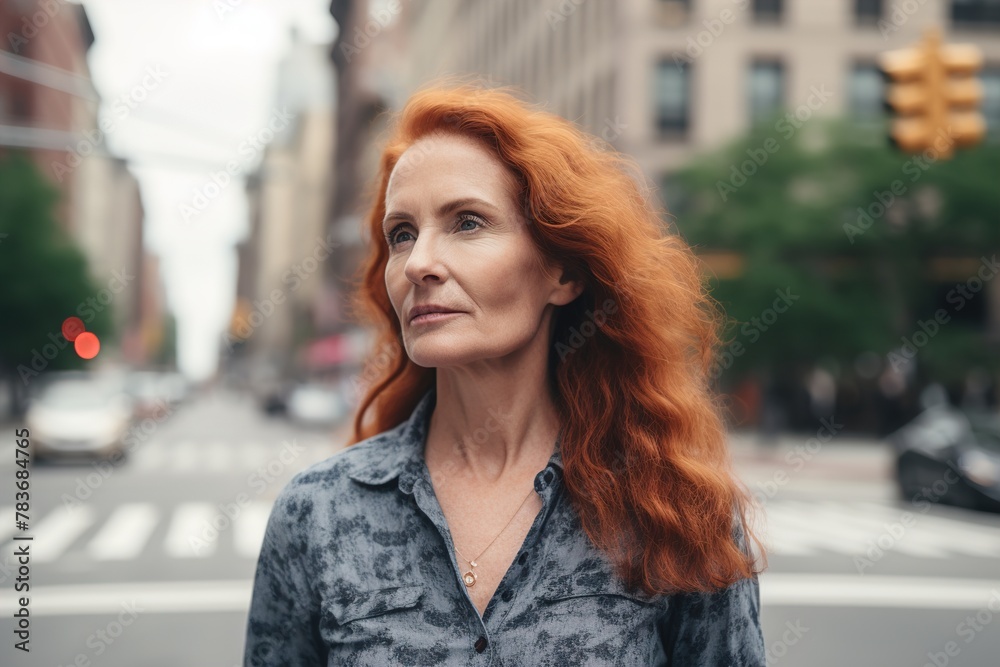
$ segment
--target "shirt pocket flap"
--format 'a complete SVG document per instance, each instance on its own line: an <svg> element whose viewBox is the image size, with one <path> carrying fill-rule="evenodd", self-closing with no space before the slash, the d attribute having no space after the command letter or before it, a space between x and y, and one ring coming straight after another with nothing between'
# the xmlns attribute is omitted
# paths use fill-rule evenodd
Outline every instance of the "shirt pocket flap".
<svg viewBox="0 0 1000 667"><path fill-rule="evenodd" d="M650 596L640 589L629 591L622 580L609 571L594 574L588 573L584 575L566 575L558 577L543 587L538 595L540 599L546 601L553 601L594 596L613 596L627 599L644 604L654 605L658 602L655 597Z"/></svg>
<svg viewBox="0 0 1000 667"><path fill-rule="evenodd" d="M395 610L409 608L416 606L424 594L424 587L419 585L386 588L360 592L354 595L342 597L332 601L329 607L329 611L339 624L343 624L384 614Z"/></svg>

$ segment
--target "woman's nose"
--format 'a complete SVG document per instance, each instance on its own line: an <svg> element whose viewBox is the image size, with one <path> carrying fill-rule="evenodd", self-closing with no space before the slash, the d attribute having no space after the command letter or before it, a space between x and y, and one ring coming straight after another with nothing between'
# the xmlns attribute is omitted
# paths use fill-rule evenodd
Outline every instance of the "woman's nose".
<svg viewBox="0 0 1000 667"><path fill-rule="evenodd" d="M441 278L444 271L441 254L442 250L440 241L433 232L425 232L417 237L411 248L405 263L404 271L408 279L415 283L420 282L430 276Z"/></svg>

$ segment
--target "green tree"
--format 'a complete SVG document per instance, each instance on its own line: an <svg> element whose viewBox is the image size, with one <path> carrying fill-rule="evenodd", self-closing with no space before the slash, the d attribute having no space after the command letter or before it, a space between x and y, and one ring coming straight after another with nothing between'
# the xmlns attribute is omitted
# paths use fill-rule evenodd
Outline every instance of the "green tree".
<svg viewBox="0 0 1000 667"><path fill-rule="evenodd" d="M951 160L936 160L936 155L910 156L897 153L884 141L884 128L813 119L798 128L786 123L762 124L749 134L719 150L700 157L669 179L667 205L677 229L702 253L724 251L740 253L743 264L738 276L711 279L713 292L733 321L727 338L744 346L742 354L734 355L723 378L733 382L759 369L803 368L823 359L847 366L866 350L887 356L940 308L950 283L931 274L936 261L949 258L977 259L966 267L968 279L974 279L983 257L986 265L1000 248L1000 186L1000 147L994 144L960 152ZM916 360L925 377L953 382L975 365L996 371L1000 355L979 324L967 322L956 303L946 305L948 320L917 353ZM776 290L787 290L798 298L765 331L752 323L774 303ZM964 305L988 309L986 290L981 290Z"/></svg>
<svg viewBox="0 0 1000 667"><path fill-rule="evenodd" d="M29 158L18 152L11 152L0 158L0 286L0 304L4 325L0 327L0 373L11 385L17 413L22 409L26 389L40 372L83 368L87 362L79 357L61 334L62 320L75 315L82 319L88 331L94 332L104 343L111 328L111 307L88 308L87 301L99 292L88 275L86 257L56 222L53 211L60 194L44 177Z"/></svg>

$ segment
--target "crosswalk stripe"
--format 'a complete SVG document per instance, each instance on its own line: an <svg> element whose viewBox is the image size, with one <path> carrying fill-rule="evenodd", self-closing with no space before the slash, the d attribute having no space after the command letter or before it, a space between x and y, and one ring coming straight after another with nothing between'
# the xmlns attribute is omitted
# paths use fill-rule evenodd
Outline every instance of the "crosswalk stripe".
<svg viewBox="0 0 1000 667"><path fill-rule="evenodd" d="M819 553L810 543L808 535L786 525L781 514L768 516L769 520L762 529L758 528L766 547L769 552L785 555L804 556L810 556Z"/></svg>
<svg viewBox="0 0 1000 667"><path fill-rule="evenodd" d="M238 555L245 558L258 558L271 508L271 504L264 502L252 502L244 508L242 513L234 522L234 547Z"/></svg>
<svg viewBox="0 0 1000 667"><path fill-rule="evenodd" d="M1000 557L1000 529L932 515L924 515L917 509L866 502L803 501L787 500L767 504L766 528L762 533L771 553L794 556L814 556L816 548L852 556L864 556L871 551L892 552L921 558L942 559L961 553L982 557Z"/></svg>
<svg viewBox="0 0 1000 667"><path fill-rule="evenodd" d="M956 510L955 517L912 511L913 520L907 525L902 518L908 507L866 502L783 500L769 503L760 522L754 526L769 553L793 557L810 557L832 552L851 557L870 557L871 549L923 559L951 558L960 555L1000 559L1000 526L977 522L972 516L967 520ZM218 540L231 540L236 557L255 560L259 553L272 505L267 500L255 500L239 507L239 514L230 519L218 505L207 502L189 502L165 509L147 501L123 504L107 515L82 552L95 561L122 561L138 558L149 551L149 541L161 519L168 523L163 543L155 546L174 558L205 558L219 553ZM29 522L31 529L24 534L33 537L32 556L36 562L54 562L98 521L92 502L73 506L59 506ZM5 505L0 510L12 520L4 521L0 541L10 546L10 535L15 534L13 505Z"/></svg>
<svg viewBox="0 0 1000 667"><path fill-rule="evenodd" d="M1000 558L1000 529L993 527L972 524L963 521L959 522L938 516L920 515L918 510L915 520L924 531L935 536L952 551L974 556Z"/></svg>
<svg viewBox="0 0 1000 667"><path fill-rule="evenodd" d="M900 522L901 511L886 507L880 519L842 504L828 501L808 503L793 501L790 508L798 517L818 526L826 527L838 541L844 540L841 553L857 556L866 554L869 549L889 549L896 552L927 558L946 558L948 553L926 540L926 533L915 525L905 525Z"/></svg>
<svg viewBox="0 0 1000 667"><path fill-rule="evenodd" d="M170 444L169 469L172 472L185 472L195 470L198 466L200 455L199 447L196 442L188 440L182 440Z"/></svg>
<svg viewBox="0 0 1000 667"><path fill-rule="evenodd" d="M881 547L879 541L890 544L891 550L918 557L941 559L949 557L948 545L938 535L928 531L921 520L924 517L903 517L908 510L871 503L859 503L852 506L851 519L871 530L874 534L873 541L875 546Z"/></svg>
<svg viewBox="0 0 1000 667"><path fill-rule="evenodd" d="M219 533L212 527L212 520L218 512L210 503L200 502L183 503L175 509L164 543L165 551L173 558L204 558L210 556L215 551Z"/></svg>
<svg viewBox="0 0 1000 667"><path fill-rule="evenodd" d="M265 445L257 441L249 441L238 446L237 451L237 460L239 460L242 468L254 470L262 466L266 466L272 455L269 448Z"/></svg>
<svg viewBox="0 0 1000 667"><path fill-rule="evenodd" d="M812 546L848 555L860 554L862 543L856 530L852 530L849 526L837 526L835 531L832 526L822 524L810 511L804 511L800 508L789 507L790 503L786 502L776 506L768 506L768 526L771 531L777 530L796 537L800 542L804 542Z"/></svg>
<svg viewBox="0 0 1000 667"><path fill-rule="evenodd" d="M143 472L161 469L164 463L166 456L166 451L161 440L154 440L148 442L139 444L135 450L131 457L130 466L133 470Z"/></svg>
<svg viewBox="0 0 1000 667"><path fill-rule="evenodd" d="M156 524L159 513L156 507L150 503L130 503L117 508L104 524L99 532L90 542L87 549L88 554L95 560L127 560L135 558L143 549Z"/></svg>
<svg viewBox="0 0 1000 667"><path fill-rule="evenodd" d="M92 525L95 519L95 512L88 504L71 507L61 506L45 515L32 532L34 536L34 552L32 557L35 563L53 562L61 555L75 539Z"/></svg>
<svg viewBox="0 0 1000 667"><path fill-rule="evenodd" d="M231 470L234 462L234 448L230 445L221 441L212 441L206 445L204 450L205 458L203 465L206 470L219 471L224 471Z"/></svg>

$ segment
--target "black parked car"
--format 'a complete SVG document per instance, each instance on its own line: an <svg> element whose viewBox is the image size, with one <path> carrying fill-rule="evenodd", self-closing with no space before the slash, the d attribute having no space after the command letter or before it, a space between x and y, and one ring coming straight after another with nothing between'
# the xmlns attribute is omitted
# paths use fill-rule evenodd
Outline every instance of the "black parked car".
<svg viewBox="0 0 1000 667"><path fill-rule="evenodd" d="M896 473L901 498L918 502L938 502L973 509L1000 512L1000 415L993 413L977 413L962 411L949 406L937 406L924 411L912 421L887 437L897 454Z"/></svg>

